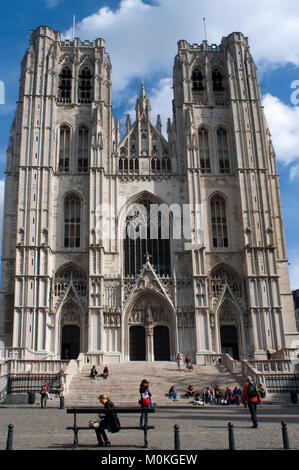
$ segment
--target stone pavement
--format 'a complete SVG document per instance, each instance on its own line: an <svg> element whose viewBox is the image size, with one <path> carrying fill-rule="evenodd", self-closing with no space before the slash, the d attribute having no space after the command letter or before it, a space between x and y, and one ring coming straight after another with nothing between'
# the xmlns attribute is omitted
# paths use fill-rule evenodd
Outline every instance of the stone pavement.
<svg viewBox="0 0 299 470"><path fill-rule="evenodd" d="M191 405L177 407L157 408L155 414L150 416L149 424L155 425L156 429L149 432L149 450L174 450L174 425L178 423L180 431L181 450L228 450L228 422L232 422L235 430L235 440L236 450L279 450L283 449L281 421L286 421L291 449L299 450L299 406L290 404L285 406L265 405L258 409L259 429L250 429L251 422L248 410L241 406L207 406L200 408L196 408ZM65 428L73 424L73 416L67 414L65 410L54 408L41 409L36 406L0 406L0 450L5 450L7 437L8 425L14 424L13 443L13 450L72 450L73 433ZM112 445L111 450L143 450L143 435L141 431L133 430L110 435ZM79 450L99 450L96 444L96 438L93 431L80 431L79 436ZM139 415L132 416L120 415L120 422L125 425L138 425ZM78 424L85 425L95 415L78 415L77 420ZM105 448L103 452L110 450Z"/></svg>

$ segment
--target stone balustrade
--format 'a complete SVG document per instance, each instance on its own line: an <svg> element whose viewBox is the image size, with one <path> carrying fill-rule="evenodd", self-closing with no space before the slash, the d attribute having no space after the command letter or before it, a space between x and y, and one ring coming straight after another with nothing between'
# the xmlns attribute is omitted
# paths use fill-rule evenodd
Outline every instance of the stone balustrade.
<svg viewBox="0 0 299 470"><path fill-rule="evenodd" d="M30 373L35 374L54 374L63 373L66 369L68 365L69 361L55 360L39 360L17 359L9 359L10 368L10 374L26 374Z"/></svg>
<svg viewBox="0 0 299 470"><path fill-rule="evenodd" d="M294 372L294 368L290 360L284 359L286 360L249 360L247 361L254 370L255 368L258 373L275 373Z"/></svg>

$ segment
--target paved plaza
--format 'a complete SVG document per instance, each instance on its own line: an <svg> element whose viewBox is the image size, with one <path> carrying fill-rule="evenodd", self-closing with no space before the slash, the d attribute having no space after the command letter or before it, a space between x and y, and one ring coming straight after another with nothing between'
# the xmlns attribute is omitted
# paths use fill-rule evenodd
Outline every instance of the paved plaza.
<svg viewBox="0 0 299 470"><path fill-rule="evenodd" d="M251 429L251 422L248 410L241 406L207 406L200 408L195 408L191 405L177 407L157 408L155 414L149 416L149 424L154 425L156 430L149 431L149 450L174 450L174 425L179 424L181 450L225 450L229 449L228 436L228 422L234 424L234 433L236 450L279 450L283 449L281 421L287 422L287 426L290 448L294 450L299 450L299 406L290 404L285 406L267 405L258 408L259 429ZM5 450L9 423L14 425L13 438L13 450L72 450L73 438L73 432L65 429L73 423L73 416L52 406L46 409L41 409L37 405L29 406L0 406L0 449ZM120 432L110 436L112 444L111 450L143 450L143 432L136 430ZM79 436L79 445L78 450L98 450L95 433L91 431L80 431ZM119 415L121 424L128 426L138 425L139 415ZM78 415L76 424L85 425L96 415ZM103 452L109 451L105 448Z"/></svg>

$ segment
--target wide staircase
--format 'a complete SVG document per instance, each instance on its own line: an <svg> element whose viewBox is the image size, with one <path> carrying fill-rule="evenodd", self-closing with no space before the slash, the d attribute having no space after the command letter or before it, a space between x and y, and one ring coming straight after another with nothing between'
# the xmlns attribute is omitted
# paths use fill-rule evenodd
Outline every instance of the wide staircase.
<svg viewBox="0 0 299 470"><path fill-rule="evenodd" d="M92 364L83 366L80 373L74 376L70 384L69 390L66 396L66 403L67 407L78 406L97 406L99 403L98 396L102 393L106 394L118 406L138 406L139 394L139 385L143 379L147 379L150 383L150 389L153 401L157 406L163 406L167 405L178 406L188 404L190 400L182 398L186 389L190 384L197 390L202 390L205 386L209 385L213 386L218 385L220 389L224 391L227 386L231 388L242 386L241 375L235 375L229 372L224 366L202 365L195 365L192 372L187 371L183 366L182 371L178 371L176 363L172 362L157 362L153 363L143 362L130 362L119 364L109 364L109 377L105 380L99 376L94 380L89 377ZM179 398L177 402L171 400L166 396L171 386L174 386ZM101 368L97 367L98 374L102 373Z"/></svg>

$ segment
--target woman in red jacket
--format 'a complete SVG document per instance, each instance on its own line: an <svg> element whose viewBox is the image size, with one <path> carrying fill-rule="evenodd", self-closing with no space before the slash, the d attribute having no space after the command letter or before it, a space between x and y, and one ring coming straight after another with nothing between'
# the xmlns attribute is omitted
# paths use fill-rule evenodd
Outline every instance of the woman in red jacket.
<svg viewBox="0 0 299 470"><path fill-rule="evenodd" d="M257 408L257 404L258 402L261 406L261 399L259 391L257 385L253 382L251 377L249 375L246 379L246 380L242 395L241 400L243 403L247 402L253 424L252 428L257 428L258 426L256 408Z"/></svg>

